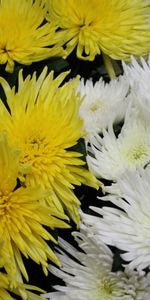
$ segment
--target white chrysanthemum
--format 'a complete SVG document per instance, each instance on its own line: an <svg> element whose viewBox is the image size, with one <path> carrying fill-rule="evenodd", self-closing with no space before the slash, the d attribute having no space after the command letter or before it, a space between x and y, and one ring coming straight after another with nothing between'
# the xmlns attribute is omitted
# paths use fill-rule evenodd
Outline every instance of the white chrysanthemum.
<svg viewBox="0 0 150 300"><path fill-rule="evenodd" d="M91 234L95 235L95 238L108 244L117 247L126 252L122 254L122 258L129 263L128 267L131 269L137 268L136 269L140 270L150 266L150 201L149 197L150 193L150 166L137 172L127 172L123 177L119 179L117 185L120 192L120 197L118 195L108 195L104 197L105 200L109 200L117 206L117 208L111 207L105 207L101 208L91 207L95 212L100 214L104 218L82 214L83 220L88 227Z"/></svg>
<svg viewBox="0 0 150 300"><path fill-rule="evenodd" d="M150 275L145 276L144 272L139 273L133 271L129 273L126 269L124 273L120 271L116 272L112 272L113 256L109 248L102 242L97 243L96 239L87 237L84 233L75 232L74 235L76 241L77 241L81 251L78 250L60 238L59 243L63 250L59 250L59 257L62 263L61 271L55 267L51 266L50 271L55 275L61 278L65 282L66 286L62 286L58 285L54 287L57 291L42 296L47 297L52 300L124 300L149 300L150 294L150 288L149 284L150 280Z"/></svg>
<svg viewBox="0 0 150 300"><path fill-rule="evenodd" d="M117 138L111 126L107 132L105 129L103 138L99 137L96 142L93 142L90 147L88 147L89 154L87 156L87 161L90 169L98 178L102 177L107 179L116 181L126 170L134 170L138 167L145 166L150 160L150 127L145 126L142 122L138 122L135 118L134 120L129 120L125 122Z"/></svg>
<svg viewBox="0 0 150 300"><path fill-rule="evenodd" d="M132 103L132 107L133 107L137 114L138 118L141 118L149 123L150 115L150 63L150 58L148 62L146 62L142 57L138 63L134 57L129 65L123 62L124 74L130 86L131 90L128 100Z"/></svg>
<svg viewBox="0 0 150 300"><path fill-rule="evenodd" d="M77 92L81 92L80 93L83 98L83 101L80 107L80 115L84 121L84 127L87 132L86 140L90 140L93 139L93 135L100 133L103 129L108 127L110 123L120 121L124 117L127 105L126 96L127 95L129 86L125 77L121 76L120 77L107 83L106 83L101 79L94 84L93 84L92 80L87 80L84 84L84 79L81 80L77 89Z"/></svg>
<svg viewBox="0 0 150 300"><path fill-rule="evenodd" d="M150 84L150 77L149 79L150 73L150 61L145 62L147 61L145 59L141 57L138 61L133 56L130 63L128 63L122 62L124 73L131 88L135 87L135 83L138 89L142 88L141 87L140 84L141 85L145 88L146 92L148 87L147 83L149 81ZM137 84L138 82L140 85Z"/></svg>

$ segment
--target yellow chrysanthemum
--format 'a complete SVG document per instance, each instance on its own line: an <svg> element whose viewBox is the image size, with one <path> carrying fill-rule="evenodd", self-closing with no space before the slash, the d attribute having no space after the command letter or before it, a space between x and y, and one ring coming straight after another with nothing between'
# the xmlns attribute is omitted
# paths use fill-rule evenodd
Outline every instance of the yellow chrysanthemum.
<svg viewBox="0 0 150 300"><path fill-rule="evenodd" d="M53 45L53 40L54 34L56 27L51 25L48 22L43 24L45 12L44 0L6 0L4 1L0 0L0 64L4 64L7 63L6 70L13 73L14 65L15 61L19 63L27 65L33 62L39 61L47 58L53 56L63 55L63 50L59 47L55 47L49 48L47 47Z"/></svg>
<svg viewBox="0 0 150 300"><path fill-rule="evenodd" d="M47 19L57 24L59 28L56 33L55 38L59 45L65 45L69 55L77 45L77 55L79 59L93 60L97 54L104 53L114 59L124 60L128 59L131 54L134 55L141 56L150 52L150 24L149 20L150 10L150 1L137 0L133 1L129 0L108 0L106 1L100 0L47 0L48 10Z"/></svg>
<svg viewBox="0 0 150 300"><path fill-rule="evenodd" d="M13 299L8 292L8 291L10 288L10 280L7 274L2 274L4 273L0 272L0 300L4 300L8 299L9 300L13 300ZM2 255L2 250L3 244L4 244L2 240L0 242L0 268L1 268L5 265L6 261L7 263L6 256ZM3 254L5 254L4 252Z"/></svg>
<svg viewBox="0 0 150 300"><path fill-rule="evenodd" d="M9 291L12 292L17 295L21 296L22 299L27 300L40 300L44 299L42 298L36 294L32 293L31 290L37 291L41 293L41 292L45 292L44 291L37 287L23 283L21 276L18 276L21 278L13 278L7 274L2 272L0 272L0 300L15 300L9 293ZM4 243L3 241L0 241L0 268L4 267L10 258L7 252L2 252L2 250Z"/></svg>
<svg viewBox="0 0 150 300"><path fill-rule="evenodd" d="M82 129L83 123L79 116L79 108L81 100L79 95L76 96L76 92L77 80L71 81L59 87L67 73L63 73L53 80L53 71L46 78L47 68L45 68L39 78L36 80L36 74L23 80L21 72L20 72L18 92L16 94L14 88L12 90L2 77L1 82L5 91L10 114L1 101L0 106L0 126L1 130L6 130L11 144L16 144L21 150L20 164L25 166L27 165L31 167L30 171L24 177L24 185L29 186L35 186L39 185L50 190L51 194L46 200L50 206L54 207L57 212L63 213L64 209L68 211L69 215L73 218L75 222L79 222L79 217L78 210L80 203L72 190L77 185L85 184L97 188L99 184L97 180L85 167L85 162L80 158L82 154L69 149L74 146L83 135L84 133Z"/></svg>
<svg viewBox="0 0 150 300"><path fill-rule="evenodd" d="M11 285L11 281L8 275L1 272L0 273L0 300L15 300L16 298L15 296L15 298L8 292L12 292L15 295L22 296L20 297L24 300L40 300L44 299L40 296L30 291L30 290L34 290L40 292L40 293L45 291L31 285L24 284L19 282L16 282L16 287L12 287Z"/></svg>
<svg viewBox="0 0 150 300"><path fill-rule="evenodd" d="M0 274L0 300L15 300L9 293L10 287L10 283L8 275L4 274L1 271Z"/></svg>
<svg viewBox="0 0 150 300"><path fill-rule="evenodd" d="M56 264L60 264L58 260L51 249L48 245L45 240L49 240L56 242L54 238L51 235L42 225L52 228L59 227L69 227L64 222L54 217L55 211L41 204L40 199L45 196L45 192L38 187L18 187L17 182L17 177L19 173L19 162L20 156L19 152L8 144L6 134L1 131L0 140L0 240L3 241L3 246L1 252L1 257L4 257L4 262L3 264L6 271L11 277L14 282L21 279L21 272L28 281L28 276L22 258L21 253L27 258L29 257L39 264L41 263L44 271L47 275L47 258L53 260Z"/></svg>

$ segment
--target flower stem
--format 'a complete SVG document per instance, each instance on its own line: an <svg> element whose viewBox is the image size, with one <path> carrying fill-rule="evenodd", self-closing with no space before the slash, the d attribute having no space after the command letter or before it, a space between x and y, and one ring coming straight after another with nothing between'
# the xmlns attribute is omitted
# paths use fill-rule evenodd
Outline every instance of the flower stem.
<svg viewBox="0 0 150 300"><path fill-rule="evenodd" d="M115 79L116 77L115 71L110 57L104 53L102 52L104 64L106 68L108 74L111 80Z"/></svg>

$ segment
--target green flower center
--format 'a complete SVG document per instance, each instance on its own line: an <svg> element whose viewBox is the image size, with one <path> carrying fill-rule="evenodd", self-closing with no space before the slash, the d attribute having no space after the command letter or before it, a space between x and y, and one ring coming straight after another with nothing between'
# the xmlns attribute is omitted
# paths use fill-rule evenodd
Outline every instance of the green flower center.
<svg viewBox="0 0 150 300"><path fill-rule="evenodd" d="M138 162L138 161L142 163L142 162L146 160L148 156L147 150L143 145L139 145L137 146L132 149L131 148L129 152L128 150L127 156L128 160L132 163L136 162L134 161Z"/></svg>
<svg viewBox="0 0 150 300"><path fill-rule="evenodd" d="M90 111L94 112L99 109L102 109L103 107L103 102L97 99L97 102L93 103L90 108Z"/></svg>
<svg viewBox="0 0 150 300"><path fill-rule="evenodd" d="M113 292L113 283L108 280L109 279L106 279L102 280L98 287L98 294L105 300L105 299L108 300L109 298L109 296L111 296Z"/></svg>

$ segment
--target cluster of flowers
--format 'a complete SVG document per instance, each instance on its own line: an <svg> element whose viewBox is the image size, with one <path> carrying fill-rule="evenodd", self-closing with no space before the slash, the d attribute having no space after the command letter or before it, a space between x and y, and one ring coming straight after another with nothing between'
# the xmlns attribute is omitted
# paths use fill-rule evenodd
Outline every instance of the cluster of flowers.
<svg viewBox="0 0 150 300"><path fill-rule="evenodd" d="M141 1L113 0L109 1L89 0L0 0L0 65L5 65L6 72L15 73L15 64L22 65L16 85L12 87L4 77L0 76L0 83L6 101L0 100L0 300L12 300L19 296L24 300L39 300L45 298L53 300L98 300L103 299L146 300L150 299L150 247L149 243L150 227L150 204L149 200L150 180L150 138L150 102L149 98L150 76L150 59L142 58L138 61L133 58L131 64L123 63L123 75L116 78L111 59L122 60L130 60L131 56L146 56L150 51L150 0ZM35 71L32 75L25 76L22 66L54 57L66 58L74 51L79 59L93 61L97 55L102 54L105 67L111 79L108 83L101 79L93 84L92 78L86 81L78 76L70 80L70 71L62 72L56 78L53 71L49 72L47 65L38 76ZM63 280L67 286L55 286L56 291L47 294L41 289L28 284L29 278L24 259L30 259L41 266L46 276L49 271ZM80 201L74 192L75 186L86 185L95 189L102 189L104 196L97 200L97 207L91 207L91 215L80 210ZM78 250L63 239L54 237L53 232L56 228L70 228L70 218L81 230L72 234L78 245ZM122 261L121 270L114 270L114 248L119 250ZM79 149L78 144L81 139L85 146L86 156ZM58 244L56 254L52 249L52 244ZM49 266L48 259L55 265Z"/></svg>
<svg viewBox="0 0 150 300"><path fill-rule="evenodd" d="M92 124L85 139L87 151L87 159L90 171L97 177L105 179L107 183L103 188L104 197L99 197L97 207L91 206L91 215L80 211L81 219L80 232L72 232L80 250L76 249L63 240L59 240L60 247L57 251L62 263L61 270L51 266L49 268L52 273L64 280L66 286L54 286L57 291L46 294L45 296L53 300L88 300L108 299L113 300L119 299L134 300L146 300L150 299L150 274L149 270L150 260L150 245L149 241L150 231L150 201L149 197L150 185L150 127L149 123L150 117L150 100L149 96L150 86L150 62L146 62L142 58L139 63L133 58L131 65L124 64L124 75L106 84L101 80L93 85L91 81L87 81L84 86L82 80L77 88L85 96L80 109L80 113L84 120L85 127ZM122 268L118 272L114 267L114 262L113 253L120 253ZM97 214L95 216L92 211Z"/></svg>

